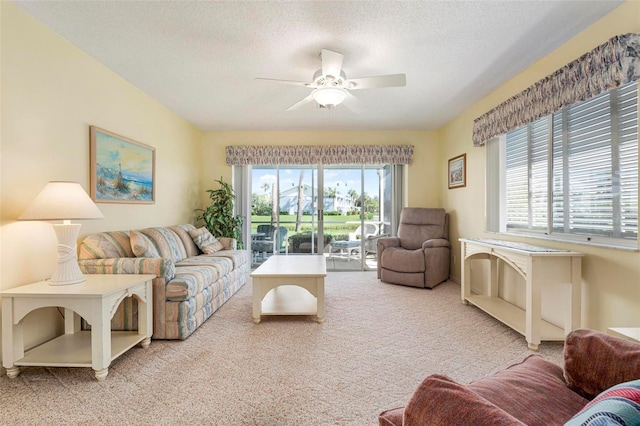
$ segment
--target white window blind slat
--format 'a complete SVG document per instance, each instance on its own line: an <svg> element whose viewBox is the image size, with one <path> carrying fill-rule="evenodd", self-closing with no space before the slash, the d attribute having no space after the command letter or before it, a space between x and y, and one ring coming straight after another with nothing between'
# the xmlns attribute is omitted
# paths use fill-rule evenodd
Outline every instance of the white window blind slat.
<svg viewBox="0 0 640 426"><path fill-rule="evenodd" d="M638 106L637 83L633 82L584 102L569 107L506 134L505 194L506 230L540 232L558 235L580 235L637 240L638 228ZM550 121L554 127L551 134L548 128ZM550 177L552 193L548 193Z"/></svg>

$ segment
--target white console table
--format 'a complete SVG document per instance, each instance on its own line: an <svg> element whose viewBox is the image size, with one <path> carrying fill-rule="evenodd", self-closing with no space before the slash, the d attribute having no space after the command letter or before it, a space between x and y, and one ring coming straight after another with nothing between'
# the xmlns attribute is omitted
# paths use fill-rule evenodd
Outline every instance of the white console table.
<svg viewBox="0 0 640 426"><path fill-rule="evenodd" d="M568 333L581 326L581 259L584 253L560 250L506 241L490 239L470 239L460 238L462 263L461 292L463 304L471 303L525 336L529 349L536 350L541 341L562 341ZM570 284L570 294L566 309L564 328L557 327L541 318L542 298L542 283L555 285ZM498 286L498 259L511 266L525 280L525 309L520 308L500 298ZM488 275L486 281L487 285L484 294L472 294L470 281L471 273L471 261L475 259L483 259L489 262Z"/></svg>
<svg viewBox="0 0 640 426"><path fill-rule="evenodd" d="M152 280L155 275L103 274L85 275L86 281L78 284L55 286L43 281L2 291L2 346L3 364L10 379L19 376L21 366L92 367L95 372L95 377L100 381L106 378L110 362L138 343L143 347L149 346L153 331L152 304ZM24 350L23 329L23 319L28 313L43 307L64 307L65 334L26 351ZM138 331L111 331L111 320L122 300L130 296L135 296L138 300ZM80 326L80 315L91 325L91 331L81 331Z"/></svg>

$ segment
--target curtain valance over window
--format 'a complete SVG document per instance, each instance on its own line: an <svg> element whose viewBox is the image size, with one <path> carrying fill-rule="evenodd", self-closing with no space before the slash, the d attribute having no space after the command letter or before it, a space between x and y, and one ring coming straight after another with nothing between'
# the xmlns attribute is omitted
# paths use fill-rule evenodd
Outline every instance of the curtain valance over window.
<svg viewBox="0 0 640 426"><path fill-rule="evenodd" d="M538 82L475 120L473 130L473 146L482 146L492 138L525 125L543 116L550 114L568 106L594 97L603 92L608 91L627 83L640 79L640 34L628 33L628 34L616 36Z"/></svg>
<svg viewBox="0 0 640 426"><path fill-rule="evenodd" d="M335 145L321 146L299 145L297 146L226 146L226 165L275 165L332 164L411 164L413 159L413 145Z"/></svg>

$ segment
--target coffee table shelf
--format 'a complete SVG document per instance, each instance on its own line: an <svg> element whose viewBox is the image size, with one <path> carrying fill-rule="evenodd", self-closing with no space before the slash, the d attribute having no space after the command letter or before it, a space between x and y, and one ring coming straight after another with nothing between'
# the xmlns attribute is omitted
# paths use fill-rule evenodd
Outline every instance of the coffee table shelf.
<svg viewBox="0 0 640 426"><path fill-rule="evenodd" d="M316 315L317 311L317 299L313 295L303 288L291 285L281 285L269 291L262 301L262 306L261 315Z"/></svg>

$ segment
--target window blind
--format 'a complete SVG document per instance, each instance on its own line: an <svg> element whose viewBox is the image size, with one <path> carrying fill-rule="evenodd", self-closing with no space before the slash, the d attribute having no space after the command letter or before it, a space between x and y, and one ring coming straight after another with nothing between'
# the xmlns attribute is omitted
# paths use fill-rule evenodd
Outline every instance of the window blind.
<svg viewBox="0 0 640 426"><path fill-rule="evenodd" d="M552 216L554 232L588 235L597 235L615 238L637 238L638 151L637 114L637 83L632 83L566 109L554 115L553 148L554 163L553 180L554 195Z"/></svg>
<svg viewBox="0 0 640 426"><path fill-rule="evenodd" d="M638 224L638 83L632 82L537 120L523 127L510 131L502 138L495 140L504 145L505 155L504 167L498 159L499 149L492 148L492 156L488 151L487 168L499 167L505 174L500 180L500 191L487 191L487 214L497 215L501 218L487 218L488 230L493 230L498 223L500 231L538 234L554 234L556 238L624 246L637 246ZM504 201L495 198L504 194ZM505 207L498 209L496 202Z"/></svg>

